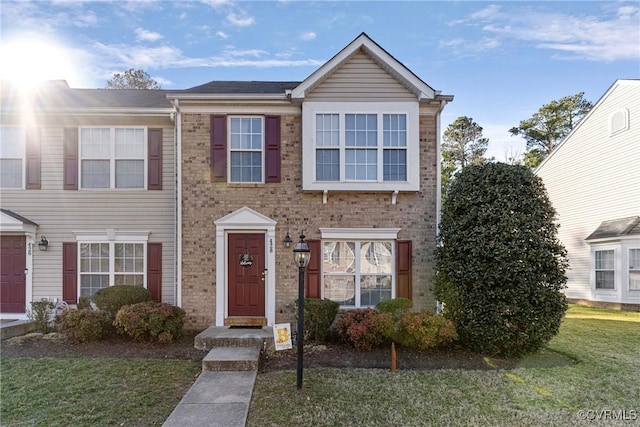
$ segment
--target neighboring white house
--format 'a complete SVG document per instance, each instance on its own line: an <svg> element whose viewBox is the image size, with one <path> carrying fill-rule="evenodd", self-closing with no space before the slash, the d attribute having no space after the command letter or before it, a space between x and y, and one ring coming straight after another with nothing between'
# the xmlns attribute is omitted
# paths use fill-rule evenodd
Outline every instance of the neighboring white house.
<svg viewBox="0 0 640 427"><path fill-rule="evenodd" d="M559 219L559 237L566 247L570 264L566 294L570 301L626 309L640 309L640 80L617 80L600 99L589 113L536 170L536 174L542 178Z"/></svg>

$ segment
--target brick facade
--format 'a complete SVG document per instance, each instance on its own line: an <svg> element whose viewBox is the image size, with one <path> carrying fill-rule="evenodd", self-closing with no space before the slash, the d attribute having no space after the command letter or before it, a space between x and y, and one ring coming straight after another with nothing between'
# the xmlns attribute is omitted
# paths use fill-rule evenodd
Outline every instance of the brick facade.
<svg viewBox="0 0 640 427"><path fill-rule="evenodd" d="M283 248L282 242L288 230L295 243L299 230L304 230L308 239L320 239L320 228L401 228L397 239L413 241L413 299L415 308L435 308L435 301L431 293L436 238L437 162L436 115L420 115L420 192L399 193L396 205L391 205L391 193L369 193L329 192L327 204L323 204L321 192L302 192L302 143L301 115L281 115L281 182L266 184L232 184L210 181L210 114L183 113L182 118L182 225L183 229L182 274L182 305L187 315L185 329L201 329L214 324L216 304L215 286L216 274L215 220L246 206L276 221L276 321L289 321L291 317L291 304L297 297L297 268L293 265L291 249Z"/></svg>

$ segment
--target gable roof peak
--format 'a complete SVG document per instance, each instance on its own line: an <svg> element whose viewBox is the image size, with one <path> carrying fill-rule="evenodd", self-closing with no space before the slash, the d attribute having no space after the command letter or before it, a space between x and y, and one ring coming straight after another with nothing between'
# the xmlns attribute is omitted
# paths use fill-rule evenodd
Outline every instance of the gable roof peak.
<svg viewBox="0 0 640 427"><path fill-rule="evenodd" d="M410 70L372 39L363 31L350 43L296 87L293 90L291 95L292 99L302 99L318 85L345 63L352 55L359 51L363 51L393 77L415 95L418 101L425 99L433 99L440 94L418 77Z"/></svg>

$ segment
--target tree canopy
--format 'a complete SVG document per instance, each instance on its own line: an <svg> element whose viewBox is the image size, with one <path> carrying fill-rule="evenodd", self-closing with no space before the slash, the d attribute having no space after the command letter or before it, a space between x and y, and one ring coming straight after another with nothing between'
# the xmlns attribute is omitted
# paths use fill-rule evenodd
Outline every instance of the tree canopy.
<svg viewBox="0 0 640 427"><path fill-rule="evenodd" d="M114 73L113 78L107 81L105 88L108 89L155 89L153 90L161 89L161 86L156 81L152 79L148 73L143 70L135 70L131 68L122 73Z"/></svg>
<svg viewBox="0 0 640 427"><path fill-rule="evenodd" d="M567 305L565 297L561 290L565 287L567 262L565 249L558 239L554 211L541 179L525 166L500 163L485 163L466 167L455 175L443 204L439 238L440 244L436 253L437 268L435 294L438 299L444 302L444 314L455 323L461 343L475 351L491 354L516 355L539 350L557 333Z"/></svg>
<svg viewBox="0 0 640 427"><path fill-rule="evenodd" d="M513 127L508 131L514 136L522 136L525 140L528 153L534 153L525 158L525 164L535 167L566 137L577 124L593 107L592 103L584 99L584 91L574 95L566 96L558 100L554 100L544 105L528 119L520 121L518 127Z"/></svg>
<svg viewBox="0 0 640 427"><path fill-rule="evenodd" d="M443 134L443 141L441 145L442 162L441 169L443 196L455 171L463 168L471 164L478 164L487 160L483 157L486 152L488 146L489 140L482 136L483 127L474 122L472 118L465 116L461 116L449 125Z"/></svg>

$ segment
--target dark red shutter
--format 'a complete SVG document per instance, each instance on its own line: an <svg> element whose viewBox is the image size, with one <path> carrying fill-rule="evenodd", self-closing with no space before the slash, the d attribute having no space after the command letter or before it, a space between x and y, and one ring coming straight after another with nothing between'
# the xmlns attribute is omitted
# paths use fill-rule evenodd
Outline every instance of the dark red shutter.
<svg viewBox="0 0 640 427"><path fill-rule="evenodd" d="M210 122L210 145L211 167L211 180L215 182L218 181L227 182L227 123L226 116L222 115L212 115Z"/></svg>
<svg viewBox="0 0 640 427"><path fill-rule="evenodd" d="M281 181L281 120L280 116L265 116L265 183L277 183Z"/></svg>
<svg viewBox="0 0 640 427"><path fill-rule="evenodd" d="M38 128L28 128L26 134L26 189L41 189L41 148L40 137Z"/></svg>
<svg viewBox="0 0 640 427"><path fill-rule="evenodd" d="M69 304L76 304L78 296L77 295L78 290L77 281L77 242L65 243L63 245L63 257L62 261L63 267L63 300Z"/></svg>
<svg viewBox="0 0 640 427"><path fill-rule="evenodd" d="M162 190L162 165L163 157L162 159L163 131L160 127L159 129L148 129L148 190Z"/></svg>
<svg viewBox="0 0 640 427"><path fill-rule="evenodd" d="M150 292L154 301L161 302L162 294L161 295L162 281L162 243L147 243L147 288Z"/></svg>
<svg viewBox="0 0 640 427"><path fill-rule="evenodd" d="M306 285L305 294L305 298L321 298L321 273L322 253L321 240L306 240L307 243L311 252L310 260L307 268L305 281Z"/></svg>
<svg viewBox="0 0 640 427"><path fill-rule="evenodd" d="M396 297L402 297L412 299L412 240L402 241L398 240L396 247Z"/></svg>
<svg viewBox="0 0 640 427"><path fill-rule="evenodd" d="M64 143L64 162L63 167L64 171L63 173L64 177L63 186L63 190L78 190L78 129L76 128L65 128Z"/></svg>

